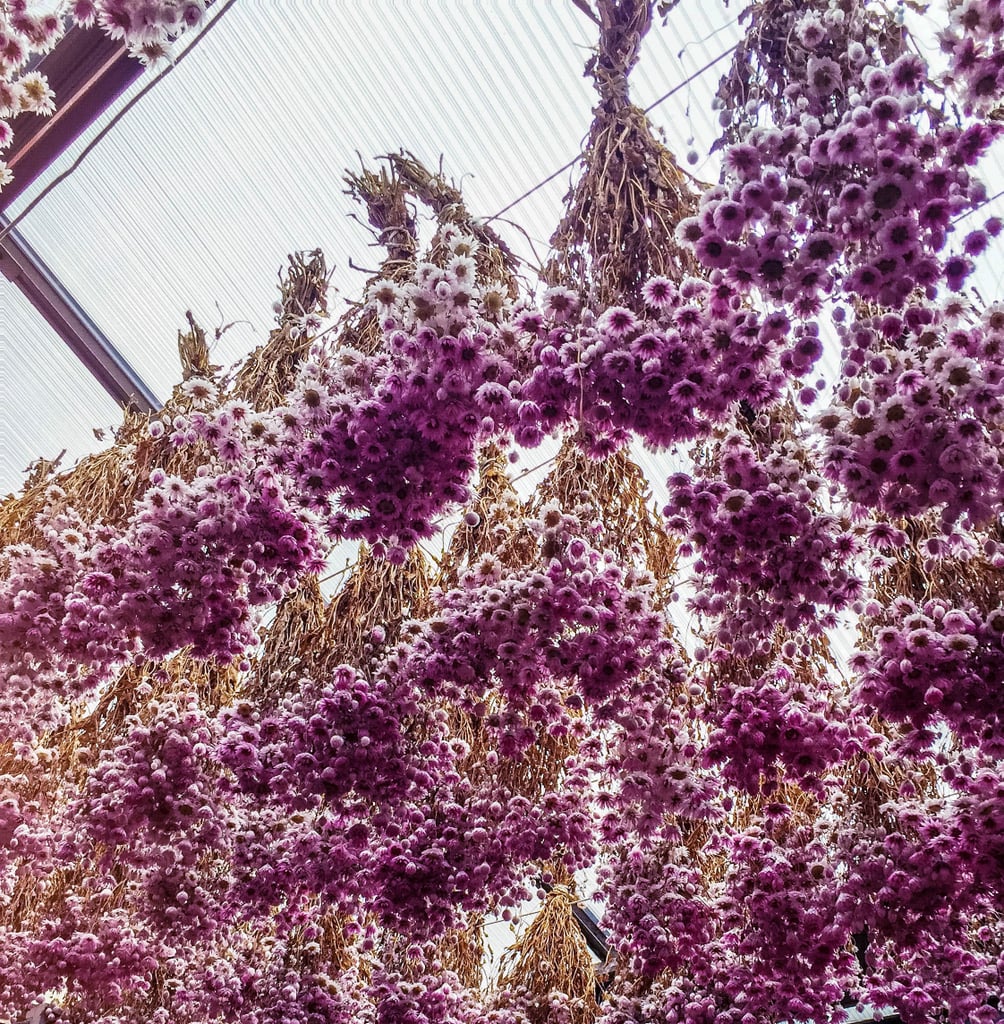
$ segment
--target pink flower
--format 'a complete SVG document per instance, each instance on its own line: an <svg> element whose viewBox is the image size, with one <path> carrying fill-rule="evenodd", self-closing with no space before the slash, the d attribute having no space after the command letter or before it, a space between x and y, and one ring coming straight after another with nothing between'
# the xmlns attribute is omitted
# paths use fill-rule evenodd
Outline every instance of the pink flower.
<svg viewBox="0 0 1004 1024"><path fill-rule="evenodd" d="M918 240L917 224L913 217L901 216L886 221L876 236L879 243L886 252L896 255L900 255L911 250Z"/></svg>
<svg viewBox="0 0 1004 1024"><path fill-rule="evenodd" d="M638 321L634 314L628 309L624 307L610 307L597 319L597 329L603 334L615 340L620 340L637 327Z"/></svg>
<svg viewBox="0 0 1004 1024"><path fill-rule="evenodd" d="M861 161L864 155L866 134L864 130L852 124L847 124L836 130L830 139L827 148L827 155L831 164L848 165Z"/></svg>
<svg viewBox="0 0 1004 1024"><path fill-rule="evenodd" d="M659 276L649 279L642 288L642 295L646 303L653 309L664 310L671 308L676 298L676 286L667 278Z"/></svg>
<svg viewBox="0 0 1004 1024"><path fill-rule="evenodd" d="M839 65L829 58L813 56L809 58L807 66L807 84L810 92L818 96L828 96L837 91L842 85L842 72Z"/></svg>
<svg viewBox="0 0 1004 1024"><path fill-rule="evenodd" d="M717 268L724 268L728 266L732 258L735 247L720 235L712 234L706 234L698 241L695 247L695 253L698 259L708 267Z"/></svg>

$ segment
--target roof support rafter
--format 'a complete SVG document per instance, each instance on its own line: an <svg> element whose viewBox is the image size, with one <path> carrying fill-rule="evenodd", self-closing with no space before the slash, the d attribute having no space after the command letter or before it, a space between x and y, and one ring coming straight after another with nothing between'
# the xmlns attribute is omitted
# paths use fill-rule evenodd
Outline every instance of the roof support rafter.
<svg viewBox="0 0 1004 1024"><path fill-rule="evenodd" d="M143 66L129 55L124 44L109 37L98 28L84 29L74 25L34 69L44 75L55 94L57 106L51 118L21 117L17 122L13 141L2 157L14 173L14 180L0 192L0 209L4 209L53 163L88 126L143 73Z"/></svg>
<svg viewBox="0 0 1004 1024"><path fill-rule="evenodd" d="M106 391L120 404L145 413L153 413L163 405L143 379L82 308L39 256L15 229L0 241L0 272L19 288ZM6 227L6 220L0 215L0 231Z"/></svg>
<svg viewBox="0 0 1004 1024"><path fill-rule="evenodd" d="M16 177L0 194L0 211L21 195L120 94L142 74L142 65L130 57L123 43L112 39L98 29L73 26L35 69L46 76L57 97L58 108L52 117L19 120L13 143L4 156ZM155 394L18 231L9 228L10 219L0 214L0 272L17 286L107 392L119 403L149 414L162 406Z"/></svg>

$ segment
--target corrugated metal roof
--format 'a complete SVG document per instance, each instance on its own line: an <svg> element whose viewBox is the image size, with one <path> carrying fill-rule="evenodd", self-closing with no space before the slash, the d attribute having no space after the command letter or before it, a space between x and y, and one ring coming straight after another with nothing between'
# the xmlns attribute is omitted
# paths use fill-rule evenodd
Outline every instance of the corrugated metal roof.
<svg viewBox="0 0 1004 1024"><path fill-rule="evenodd" d="M58 186L20 225L24 234L155 388L167 390L178 374L173 339L188 307L207 325L246 319L220 340L217 361L228 363L253 347L267 328L277 268L291 249L321 246L336 269L335 284L351 295L364 278L347 267L350 256L365 264L369 234L347 216L356 209L343 191L342 168L404 146L434 167L443 152L446 172L463 181L471 206L488 212L537 183L541 169L559 165L574 155L587 126L591 94L578 69L591 26L564 6L495 5L488 9L455 1L437 5L346 4L301 6L293 19L284 5L235 5L197 50L129 113L66 182ZM549 220L529 227L546 238ZM553 81L540 73L550 63Z"/></svg>
<svg viewBox="0 0 1004 1024"><path fill-rule="evenodd" d="M136 104L64 183L59 183L19 225L22 232L155 390L165 395L179 373L173 338L189 307L208 328L237 321L217 342L216 361L230 364L259 342L268 326L276 272L290 249L323 247L335 269L334 283L351 297L363 278L349 269L349 257L365 264L369 234L348 216L356 210L343 191L342 168L404 146L433 167L444 155L444 169L462 183L472 210L492 214L576 155L589 124L593 93L581 70L593 42L593 27L570 3L378 3L296 6L235 3L184 61ZM636 77L636 100L646 106L705 60L709 46L722 48L734 40L735 26L714 34L722 20L713 6L654 33ZM709 141L714 134L708 106L716 78L713 74L689 86L693 127L669 108L653 113L674 148L684 150L690 133ZM518 204L509 216L522 224L542 255L568 185L567 173ZM115 113L113 108L11 208L14 215L65 168ZM515 248L531 254L521 235L510 231Z"/></svg>

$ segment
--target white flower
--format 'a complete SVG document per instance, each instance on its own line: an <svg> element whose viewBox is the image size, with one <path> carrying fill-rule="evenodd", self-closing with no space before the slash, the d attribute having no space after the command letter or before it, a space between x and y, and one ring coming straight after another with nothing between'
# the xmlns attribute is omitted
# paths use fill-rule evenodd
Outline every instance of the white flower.
<svg viewBox="0 0 1004 1024"><path fill-rule="evenodd" d="M9 117L15 115L21 111L23 105L22 100L23 90L19 84L8 80L0 79L0 117Z"/></svg>
<svg viewBox="0 0 1004 1024"><path fill-rule="evenodd" d="M455 255L473 257L477 252L479 248L478 242L472 235L458 232L447 245Z"/></svg>
<svg viewBox="0 0 1004 1024"><path fill-rule="evenodd" d="M21 87L21 99L22 110L45 116L51 115L55 109L54 95L45 78L39 72L30 72L22 77L17 84Z"/></svg>
<svg viewBox="0 0 1004 1024"><path fill-rule="evenodd" d="M380 279L371 284L367 293L367 301L374 304L384 312L395 304L401 296L401 292L396 282L388 279Z"/></svg>
<svg viewBox="0 0 1004 1024"><path fill-rule="evenodd" d="M447 272L453 276L456 281L470 284L474 282L476 270L476 262L471 256L461 255L456 255L447 263Z"/></svg>
<svg viewBox="0 0 1004 1024"><path fill-rule="evenodd" d="M207 404L216 401L218 394L216 386L210 381L199 377L192 377L181 385L182 392L196 401Z"/></svg>

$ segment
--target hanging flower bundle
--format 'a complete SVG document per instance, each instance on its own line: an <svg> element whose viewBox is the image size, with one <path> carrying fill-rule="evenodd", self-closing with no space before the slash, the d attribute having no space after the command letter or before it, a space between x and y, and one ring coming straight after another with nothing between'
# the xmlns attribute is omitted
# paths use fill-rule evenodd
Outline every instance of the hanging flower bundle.
<svg viewBox="0 0 1004 1024"><path fill-rule="evenodd" d="M274 332L233 376L218 376L196 324L183 338L185 380L153 421L128 420L111 449L3 504L0 585L0 1007L14 1020L33 1012L46 1021L439 1024L839 1021L847 1008L915 1020L994 1021L1004 980L1002 715L1001 312L955 295L1000 228L953 229L986 195L973 168L996 137L1001 17L994 2L952 4L943 41L948 71L936 75L913 50L904 26L881 7L855 3L753 4L738 59L721 85L724 171L720 185L702 189L678 168L629 96L628 79L654 11L647 0L578 0L601 40L588 69L599 95L586 153L537 292L516 276L513 256L451 185L403 152L346 179L389 255L358 305L321 337L326 269L318 252L292 258ZM507 474L507 449L539 447L565 433L549 475L524 502ZM841 358L829 403L810 417L828 325L831 304ZM639 442L664 460L667 503L658 510L630 448ZM484 960L489 927L533 916L494 972ZM75 15L133 31L137 11L76 5ZM331 579L330 553L356 541L356 563ZM190 15L170 4L158 8L168 36ZM435 220L432 246L419 246L418 206Z"/></svg>
<svg viewBox="0 0 1004 1024"><path fill-rule="evenodd" d="M953 221L986 198L982 183L969 171L999 133L997 122L981 119L959 125L940 83L930 80L924 60L908 48L905 31L869 4L798 7L782 3L764 3L750 8L754 29L742 52L758 74L739 64L718 92L734 120L723 155L726 172L723 183L705 194L699 215L680 224L679 233L704 265L722 270L727 280L741 288L756 288L763 296L811 318L830 295L899 308L917 290L932 299L940 282L957 291L973 269L972 257L986 249L989 237L1000 230L996 219L969 233L954 252L943 256ZM749 123L762 105L772 114L769 124Z"/></svg>
<svg viewBox="0 0 1004 1024"><path fill-rule="evenodd" d="M203 23L207 5L206 0L61 0L54 4L37 4L29 0L6 0L0 9L0 151L7 149L15 139L11 122L26 113L47 117L55 113L57 100L45 76L34 67L38 60L54 48L70 26L85 28L96 26L113 40L122 40L130 55L146 64L166 58L170 55L172 43L184 33ZM14 179L13 171L0 159L0 190Z"/></svg>

